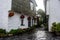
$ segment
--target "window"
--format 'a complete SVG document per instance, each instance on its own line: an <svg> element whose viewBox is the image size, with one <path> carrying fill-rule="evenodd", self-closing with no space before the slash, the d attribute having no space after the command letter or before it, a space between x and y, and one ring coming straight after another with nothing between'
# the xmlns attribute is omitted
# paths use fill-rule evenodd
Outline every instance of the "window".
<svg viewBox="0 0 60 40"><path fill-rule="evenodd" d="M21 26L24 26L23 21L24 23L24 19L21 19Z"/></svg>
<svg viewBox="0 0 60 40"><path fill-rule="evenodd" d="M24 26L24 23L23 25L25 16L23 15L20 16L21 20L21 26Z"/></svg>
<svg viewBox="0 0 60 40"><path fill-rule="evenodd" d="M30 2L31 11L32 10L34 10L34 7L33 2Z"/></svg>
<svg viewBox="0 0 60 40"><path fill-rule="evenodd" d="M31 27L31 17L26 18L28 19L28 27Z"/></svg>

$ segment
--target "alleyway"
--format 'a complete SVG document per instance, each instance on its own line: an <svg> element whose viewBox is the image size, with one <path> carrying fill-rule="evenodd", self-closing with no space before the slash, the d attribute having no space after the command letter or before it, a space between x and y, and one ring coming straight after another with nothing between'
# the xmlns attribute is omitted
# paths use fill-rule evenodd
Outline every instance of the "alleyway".
<svg viewBox="0 0 60 40"><path fill-rule="evenodd" d="M0 38L0 40L60 40L60 37L53 37L52 34L47 32L48 31L44 31L44 28L37 28L35 32L35 33L30 34L26 34L17 36L4 38Z"/></svg>
<svg viewBox="0 0 60 40"><path fill-rule="evenodd" d="M39 28L41 29L37 29L35 34L36 36L35 40L60 40L60 37L52 37L54 36L50 33L44 30L44 28Z"/></svg>

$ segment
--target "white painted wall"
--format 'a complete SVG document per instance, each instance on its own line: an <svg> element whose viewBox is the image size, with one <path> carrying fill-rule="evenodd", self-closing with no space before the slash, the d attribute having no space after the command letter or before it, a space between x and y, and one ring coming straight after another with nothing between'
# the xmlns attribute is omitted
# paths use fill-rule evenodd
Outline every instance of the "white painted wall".
<svg viewBox="0 0 60 40"><path fill-rule="evenodd" d="M11 10L11 0L0 0L0 28L7 29L8 25L8 11Z"/></svg>
<svg viewBox="0 0 60 40"><path fill-rule="evenodd" d="M12 30L11 29L24 28L28 28L28 22L27 17L29 17L25 15L24 22L25 26L21 26L21 22L20 15L22 14L16 13L15 14L13 17L8 17L9 12L7 11L11 10L11 4L12 0L0 0L0 28L6 29L8 31ZM32 22L31 25L32 27Z"/></svg>
<svg viewBox="0 0 60 40"><path fill-rule="evenodd" d="M51 31L51 27L53 22L60 22L60 1L58 0L49 0L47 4L47 13L49 13L49 31ZM48 5L49 5L49 6L48 7Z"/></svg>
<svg viewBox="0 0 60 40"><path fill-rule="evenodd" d="M21 14L20 13L16 13L15 11L14 16L7 18L9 19L8 23L9 21L8 26L8 31L12 30L10 29L15 29L22 28L20 29L27 28L28 28L28 19L26 19L30 16L24 15L25 16L24 21L24 26L21 26L21 19L20 18ZM31 27L32 25L32 19L31 21Z"/></svg>

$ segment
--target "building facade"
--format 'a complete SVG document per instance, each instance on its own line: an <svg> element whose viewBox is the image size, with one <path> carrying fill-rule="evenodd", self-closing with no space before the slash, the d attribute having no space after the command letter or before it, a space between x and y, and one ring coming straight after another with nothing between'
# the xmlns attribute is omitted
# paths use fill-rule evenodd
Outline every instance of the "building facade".
<svg viewBox="0 0 60 40"><path fill-rule="evenodd" d="M49 31L51 31L52 23L57 22L57 23L60 22L60 0L45 0L45 4L47 4L45 6L46 10L46 14L49 14L49 23L48 21L49 25L48 27Z"/></svg>
<svg viewBox="0 0 60 40"><path fill-rule="evenodd" d="M16 29L20 28L24 29L22 28L27 28L32 26L36 24L35 20L33 20L37 18L35 18L36 14L36 5L37 7L35 0L1 0L0 3L0 7L1 5L0 10L1 8L0 13L0 17L1 15L0 20L0 28L5 29L8 31L12 30L10 29Z"/></svg>

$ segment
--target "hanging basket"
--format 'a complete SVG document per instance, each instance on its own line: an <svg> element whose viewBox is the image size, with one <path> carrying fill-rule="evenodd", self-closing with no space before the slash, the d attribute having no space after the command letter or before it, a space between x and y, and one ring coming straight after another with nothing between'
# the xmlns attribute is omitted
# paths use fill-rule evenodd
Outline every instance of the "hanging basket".
<svg viewBox="0 0 60 40"><path fill-rule="evenodd" d="M14 16L14 12L12 11L9 12L9 17L10 17Z"/></svg>
<svg viewBox="0 0 60 40"><path fill-rule="evenodd" d="M31 20L31 17L26 18L29 20Z"/></svg>
<svg viewBox="0 0 60 40"><path fill-rule="evenodd" d="M22 19L26 17L23 15L20 16L21 20Z"/></svg>

